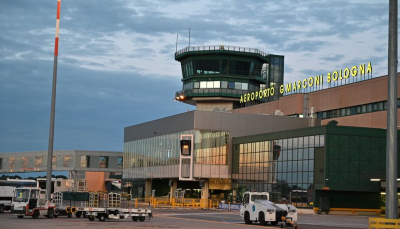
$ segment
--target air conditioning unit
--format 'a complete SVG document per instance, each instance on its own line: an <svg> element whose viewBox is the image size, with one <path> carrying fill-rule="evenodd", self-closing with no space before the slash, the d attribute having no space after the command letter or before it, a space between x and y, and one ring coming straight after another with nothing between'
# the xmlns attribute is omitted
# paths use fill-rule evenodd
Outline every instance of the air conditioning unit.
<svg viewBox="0 0 400 229"><path fill-rule="evenodd" d="M274 115L284 116L283 115L285 114L280 110L275 110Z"/></svg>

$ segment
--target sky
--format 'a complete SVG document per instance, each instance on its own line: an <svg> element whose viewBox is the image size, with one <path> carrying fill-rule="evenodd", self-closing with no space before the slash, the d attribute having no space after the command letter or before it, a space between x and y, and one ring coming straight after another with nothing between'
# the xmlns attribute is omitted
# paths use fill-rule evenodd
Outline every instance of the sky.
<svg viewBox="0 0 400 229"><path fill-rule="evenodd" d="M227 1L153 0L149 1L129 0L62 0L61 7L56 110L54 140L54 150L99 150L122 151L124 127L150 121L195 109L195 107L174 100L174 93L182 89L180 63L174 60L177 33L178 37L178 50L187 47L189 42L188 30L190 26L190 46L216 45L220 44L258 49L266 52L285 56L285 83L361 64L372 63L374 77L387 74L388 0L323 1L319 0L295 1ZM0 153L48 150L52 79L53 75L54 43L57 0L2 0L0 7Z"/></svg>

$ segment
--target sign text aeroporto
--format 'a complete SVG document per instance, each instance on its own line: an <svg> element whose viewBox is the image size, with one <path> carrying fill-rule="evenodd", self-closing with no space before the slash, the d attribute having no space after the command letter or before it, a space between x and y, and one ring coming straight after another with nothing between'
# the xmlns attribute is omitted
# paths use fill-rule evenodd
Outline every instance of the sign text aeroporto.
<svg viewBox="0 0 400 229"><path fill-rule="evenodd" d="M366 74L372 73L372 65L370 61L368 64L355 65L350 68L340 69L339 71L335 71L327 73L326 78L326 82L329 83L334 82L339 80L348 79L351 75L352 77L361 76ZM324 81L324 75L316 75L318 76L308 78L294 82L286 84L280 86L279 91L280 94L295 92L308 87L314 87L312 86L322 85ZM248 93L241 95L240 103L250 102L258 99L267 98L277 93L272 85L271 87L259 91Z"/></svg>

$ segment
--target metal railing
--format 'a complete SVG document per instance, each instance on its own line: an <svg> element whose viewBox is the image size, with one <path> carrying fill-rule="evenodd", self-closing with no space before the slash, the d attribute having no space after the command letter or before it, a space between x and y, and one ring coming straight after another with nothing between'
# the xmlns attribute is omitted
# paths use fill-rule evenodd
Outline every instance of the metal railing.
<svg viewBox="0 0 400 229"><path fill-rule="evenodd" d="M190 89L188 90L184 90L176 92L175 96L184 95L186 96L191 95L213 96L215 96L215 94L225 96L231 96L240 97L240 95L251 92L247 90L226 89Z"/></svg>
<svg viewBox="0 0 400 229"><path fill-rule="evenodd" d="M231 46L219 45L215 45L213 46L192 46L184 48L180 50L175 53L175 57L177 57L183 54L190 52L196 52L215 51L227 51L244 53L248 53L257 54L263 57L265 57L269 55L271 55L258 49L241 47Z"/></svg>
<svg viewBox="0 0 400 229"><path fill-rule="evenodd" d="M384 229L392 228L396 228L396 229L400 228L400 219L394 219L376 218L369 218L369 229L381 229L386 228Z"/></svg>

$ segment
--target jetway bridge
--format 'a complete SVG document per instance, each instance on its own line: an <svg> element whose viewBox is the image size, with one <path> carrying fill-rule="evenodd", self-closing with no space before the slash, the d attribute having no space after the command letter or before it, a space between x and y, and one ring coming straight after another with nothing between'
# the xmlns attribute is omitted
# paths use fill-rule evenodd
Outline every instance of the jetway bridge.
<svg viewBox="0 0 400 229"><path fill-rule="evenodd" d="M123 153L114 151L98 151L76 150L58 150L53 152L53 156L52 161L53 171L74 171L75 173L84 172L105 172L122 173L123 167ZM0 173L13 173L36 172L42 172L47 171L48 151L33 151L31 152L22 152L0 153Z"/></svg>

